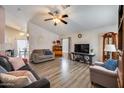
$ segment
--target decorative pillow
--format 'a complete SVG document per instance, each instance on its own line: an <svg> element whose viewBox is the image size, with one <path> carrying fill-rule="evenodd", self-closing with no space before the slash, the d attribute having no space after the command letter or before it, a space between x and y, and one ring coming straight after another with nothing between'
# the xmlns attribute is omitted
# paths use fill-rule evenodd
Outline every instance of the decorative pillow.
<svg viewBox="0 0 124 93"><path fill-rule="evenodd" d="M0 51L0 56L6 56L6 53L4 51Z"/></svg>
<svg viewBox="0 0 124 93"><path fill-rule="evenodd" d="M26 76L33 82L37 81L33 74L29 71L25 70L20 70L18 71L13 71L6 73L12 75L19 77L20 76Z"/></svg>
<svg viewBox="0 0 124 93"><path fill-rule="evenodd" d="M7 72L1 65L0 68L0 73L6 73Z"/></svg>
<svg viewBox="0 0 124 93"><path fill-rule="evenodd" d="M32 83L30 79L26 76L20 76L18 77L11 75L3 73L0 73L0 79L2 83L7 83L15 85L13 86L18 88L26 86Z"/></svg>
<svg viewBox="0 0 124 93"><path fill-rule="evenodd" d="M52 52L49 50L44 50L44 54L47 55L52 55Z"/></svg>
<svg viewBox="0 0 124 93"><path fill-rule="evenodd" d="M26 65L25 64L23 60L21 59L23 58L15 57L9 57L9 61L12 65L15 71L16 70L17 70L22 67Z"/></svg>
<svg viewBox="0 0 124 93"><path fill-rule="evenodd" d="M117 67L117 60L110 59L106 61L102 66L107 69L110 70L114 71Z"/></svg>
<svg viewBox="0 0 124 93"><path fill-rule="evenodd" d="M0 64L3 68L4 66L4 70L5 69L8 71L12 71L13 69L12 64L8 61L8 57L0 56Z"/></svg>

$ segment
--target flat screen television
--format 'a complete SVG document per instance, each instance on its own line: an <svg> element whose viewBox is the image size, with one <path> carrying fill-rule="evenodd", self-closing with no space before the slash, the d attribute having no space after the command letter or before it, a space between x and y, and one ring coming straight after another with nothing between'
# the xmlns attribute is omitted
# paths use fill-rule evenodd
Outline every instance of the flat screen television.
<svg viewBox="0 0 124 93"><path fill-rule="evenodd" d="M75 44L74 48L74 52L89 53L89 46L90 48L89 44Z"/></svg>

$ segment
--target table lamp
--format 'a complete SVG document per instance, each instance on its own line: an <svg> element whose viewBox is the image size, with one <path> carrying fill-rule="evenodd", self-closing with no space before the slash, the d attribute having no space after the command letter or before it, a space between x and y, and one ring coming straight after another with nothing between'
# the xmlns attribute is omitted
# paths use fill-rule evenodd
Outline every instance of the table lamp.
<svg viewBox="0 0 124 93"><path fill-rule="evenodd" d="M109 52L110 58L111 60L112 58L112 52L116 52L116 49L114 44L109 44L105 45L105 47L104 51L105 51Z"/></svg>

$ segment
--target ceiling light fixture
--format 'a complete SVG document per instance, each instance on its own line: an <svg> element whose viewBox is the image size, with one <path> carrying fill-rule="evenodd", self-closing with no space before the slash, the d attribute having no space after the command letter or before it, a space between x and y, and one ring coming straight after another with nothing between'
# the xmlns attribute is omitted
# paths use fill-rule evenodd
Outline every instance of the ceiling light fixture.
<svg viewBox="0 0 124 93"><path fill-rule="evenodd" d="M24 36L26 34L22 32L18 34L21 36Z"/></svg>
<svg viewBox="0 0 124 93"><path fill-rule="evenodd" d="M29 37L29 33L27 33L27 37Z"/></svg>

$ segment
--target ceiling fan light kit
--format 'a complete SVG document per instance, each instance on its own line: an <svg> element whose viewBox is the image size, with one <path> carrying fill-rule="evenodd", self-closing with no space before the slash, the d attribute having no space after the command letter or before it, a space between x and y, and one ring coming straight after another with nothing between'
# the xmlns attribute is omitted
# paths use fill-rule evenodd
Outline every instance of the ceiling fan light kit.
<svg viewBox="0 0 124 93"><path fill-rule="evenodd" d="M53 19L54 23L59 23L61 21L57 18L55 18Z"/></svg>
<svg viewBox="0 0 124 93"><path fill-rule="evenodd" d="M53 12L48 12L48 14L52 16L52 18L44 19L44 21L45 21L53 20L55 27L59 22L63 22L62 23L66 24L68 23L64 20L62 19L69 17L67 14L61 15L60 15L59 11L55 11L52 13Z"/></svg>

